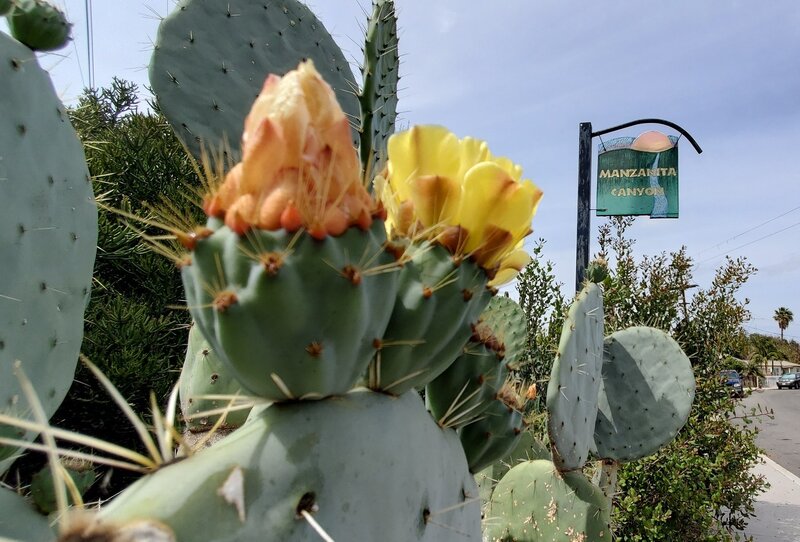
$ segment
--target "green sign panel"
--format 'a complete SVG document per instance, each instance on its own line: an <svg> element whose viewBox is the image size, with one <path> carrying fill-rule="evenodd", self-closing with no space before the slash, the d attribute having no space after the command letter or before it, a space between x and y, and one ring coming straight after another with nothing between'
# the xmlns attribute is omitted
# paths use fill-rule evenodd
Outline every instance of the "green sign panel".
<svg viewBox="0 0 800 542"><path fill-rule="evenodd" d="M637 150L633 138L620 138L602 145L598 154L596 207L598 216L637 215L648 215L652 218L679 218L678 182L678 147L674 145L668 149L657 152Z"/></svg>

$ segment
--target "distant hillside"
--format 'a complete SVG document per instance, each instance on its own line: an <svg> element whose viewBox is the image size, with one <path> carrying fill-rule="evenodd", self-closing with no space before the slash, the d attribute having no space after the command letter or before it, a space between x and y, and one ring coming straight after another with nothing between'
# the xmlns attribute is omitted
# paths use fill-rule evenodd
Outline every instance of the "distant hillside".
<svg viewBox="0 0 800 542"><path fill-rule="evenodd" d="M758 334L749 334L747 337L747 350L748 358L755 354L760 354L767 359L784 360L796 363L800 363L800 343L794 340L790 341L770 336Z"/></svg>

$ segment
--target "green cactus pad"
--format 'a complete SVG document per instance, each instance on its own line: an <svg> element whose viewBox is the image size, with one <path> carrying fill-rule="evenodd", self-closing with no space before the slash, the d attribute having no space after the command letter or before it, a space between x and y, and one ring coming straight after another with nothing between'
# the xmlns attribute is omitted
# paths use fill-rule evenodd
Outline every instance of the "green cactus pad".
<svg viewBox="0 0 800 542"><path fill-rule="evenodd" d="M551 461L537 460L515 465L497 484L486 512L484 522L484 539L493 542L574 542L578 541L599 542L612 539L610 527L610 514L602 493L579 471L561 473Z"/></svg>
<svg viewBox="0 0 800 542"><path fill-rule="evenodd" d="M40 511L45 514L49 514L57 510L57 502L52 470L47 465L32 477L30 488L31 497ZM92 465L87 463L69 461L64 464L64 471L68 473L80 494L84 495L95 481L96 473ZM67 498L70 504L74 504L68 491Z"/></svg>
<svg viewBox="0 0 800 542"><path fill-rule="evenodd" d="M52 4L44 0L15 0L11 11L7 18L9 29L13 37L33 50L44 51L49 51L61 48L69 41L72 25L68 22L64 13Z"/></svg>
<svg viewBox="0 0 800 542"><path fill-rule="evenodd" d="M484 412L482 417L459 430L459 437L467 458L470 472L476 473L507 455L510 451L514 449L522 437L525 427L525 423L520 412L510 407L500 400L496 398Z"/></svg>
<svg viewBox="0 0 800 542"><path fill-rule="evenodd" d="M181 0L172 13L161 22L149 70L150 81L161 108L176 132L196 157L200 155L202 140L206 149L217 151L226 143L236 150L241 135L245 118L269 73L281 75L295 68L304 59L311 59L322 76L333 88L344 111L355 123L359 117L359 103L356 97L357 85L345 57L323 25L306 6L295 0L284 0L280 2L254 2L246 0Z"/></svg>
<svg viewBox="0 0 800 542"><path fill-rule="evenodd" d="M491 346L500 346L495 339L495 344L477 341L481 338L474 335L464 348L464 352L441 374L426 386L426 399L428 408L441 427L458 428L470 422L481 415L491 404L506 378L507 368L501 352Z"/></svg>
<svg viewBox="0 0 800 542"><path fill-rule="evenodd" d="M0 540L14 542L55 542L57 536L50 528L47 517L37 513L31 504L18 494L8 489L0 487Z"/></svg>
<svg viewBox="0 0 800 542"><path fill-rule="evenodd" d="M0 0L0 15L6 15L11 9L14 5L13 0Z"/></svg>
<svg viewBox="0 0 800 542"><path fill-rule="evenodd" d="M205 339L197 326L193 325L190 330L186 356L180 379L180 393L181 410L185 419L186 427L193 432L203 432L213 428L222 414L205 416L198 418L192 417L196 414L226 407L230 401L215 399L203 399L198 397L205 395L233 395L241 392L241 385L232 375ZM249 414L249 409L231 411L227 414L221 429L233 429L243 425Z"/></svg>
<svg viewBox="0 0 800 542"><path fill-rule="evenodd" d="M489 327L503 345L504 360L511 368L515 368L521 360L527 349L527 324L525 315L521 307L513 300L504 296L495 296L480 315L480 320Z"/></svg>
<svg viewBox="0 0 800 542"><path fill-rule="evenodd" d="M0 32L0 188L0 371L0 412L30 418L30 410L12 368L16 360L32 382L47 415L52 415L65 396L72 382L82 339L84 310L88 302L97 240L97 212L82 147L46 72L40 68L31 50L5 34ZM8 458L16 453L16 449L0 446L0 474L9 466ZM0 436L32 439L11 428L0 426Z"/></svg>
<svg viewBox="0 0 800 542"><path fill-rule="evenodd" d="M307 511L334 541L426 541L447 542L480 541L480 503L476 500L477 490L454 432L441 430L429 417L418 395L413 391L399 398L363 391L321 401L272 405L219 444L137 481L100 512L100 521L109 524L149 519L164 523L174 531L176 540L231 541L308 541L320 539L300 512Z"/></svg>
<svg viewBox="0 0 800 542"><path fill-rule="evenodd" d="M399 288L392 315L384 336L382 346L370 366L366 385L372 389L399 395L412 388L425 386L451 365L462 352L471 334L471 327L490 299L486 286L488 280L484 271L471 262L463 261L457 265L449 252L442 246L427 244L410 246L406 251L411 257L400 272Z"/></svg>
<svg viewBox="0 0 800 542"><path fill-rule="evenodd" d="M385 232L383 223L376 221L368 232L353 227L340 236L317 241L305 233L289 234L282 230L273 232L254 230L241 238L224 226L197 244L192 254L192 263L182 269L189 310L209 343L244 389L257 396L275 401L304 398L317 398L344 393L350 390L364 372L384 333L396 293L398 272L373 272L395 263L394 257L384 251Z"/></svg>
<svg viewBox="0 0 800 542"><path fill-rule="evenodd" d="M552 368L547 394L548 426L554 463L562 470L580 469L587 460L595 428L603 349L603 306L601 289L595 283L587 283L570 308L564 324L557 354Z"/></svg>
<svg viewBox="0 0 800 542"><path fill-rule="evenodd" d="M361 108L360 141L360 154L368 179L372 179L375 173L381 170L387 155L386 147L389 136L393 133L397 114L399 70L399 61L397 19L393 0L374 0L372 8L372 13L367 23L362 71L363 85L358 97Z"/></svg>
<svg viewBox="0 0 800 542"><path fill-rule="evenodd" d="M477 473L475 478L479 488L482 502L488 503L495 486L509 470L519 463L541 459L551 460L551 455L545 444L536 438L530 430L524 430L516 445L506 456L501 458Z"/></svg>
<svg viewBox="0 0 800 542"><path fill-rule="evenodd" d="M632 327L612 334L605 339L599 406L594 435L597 457L623 462L635 460L651 454L672 440L688 419L695 393L695 381L690 361L675 340L661 330L645 327Z"/></svg>

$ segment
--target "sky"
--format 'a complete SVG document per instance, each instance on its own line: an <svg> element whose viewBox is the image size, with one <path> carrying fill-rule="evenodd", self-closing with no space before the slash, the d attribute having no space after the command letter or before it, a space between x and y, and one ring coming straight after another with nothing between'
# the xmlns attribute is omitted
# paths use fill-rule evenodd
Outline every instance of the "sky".
<svg viewBox="0 0 800 542"><path fill-rule="evenodd" d="M500 2L469 0L396 0L400 29L401 77L399 105L402 125L442 124L462 138L467 135L486 140L494 154L508 156L545 192L529 239L545 238L545 258L553 261L566 293L574 287L577 189L578 125L590 121L595 131L642 118L665 118L689 130L704 151L698 156L685 139L680 142L680 219L670 220L637 219L630 232L636 238L636 255L674 251L685 245L695 263L694 282L706 288L726 256L744 256L758 269L739 297L749 299L752 316L747 331L778 334L773 311L783 305L796 315L785 336L800 341L800 169L796 165L800 130L800 1L786 0L763 2L702 0L585 2L574 0L504 0ZM175 5L171 0L92 0L94 86L108 85L114 75L147 86L147 66L160 19ZM51 72L58 93L67 104L74 101L89 80L85 0L57 0L75 24L73 43L57 53L42 55L41 64ZM350 60L359 60L366 0L317 0L309 4ZM633 136L658 126L642 126L604 137ZM592 255L597 249L595 228L606 219L592 215Z"/></svg>

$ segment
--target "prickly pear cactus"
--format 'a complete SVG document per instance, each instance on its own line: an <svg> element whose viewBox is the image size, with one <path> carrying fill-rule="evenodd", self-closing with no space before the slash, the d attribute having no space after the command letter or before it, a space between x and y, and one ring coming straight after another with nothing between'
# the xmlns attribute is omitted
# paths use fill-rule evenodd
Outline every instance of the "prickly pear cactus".
<svg viewBox="0 0 800 542"><path fill-rule="evenodd" d="M565 321L547 392L548 425L554 462L563 470L580 469L587 460L595 427L603 350L603 305L601 288L593 283L587 283L570 308Z"/></svg>
<svg viewBox="0 0 800 542"><path fill-rule="evenodd" d="M386 147L389 136L393 133L397 114L399 71L399 60L397 18L393 0L377 0L373 2L371 15L367 23L362 71L363 85L358 97L361 108L361 121L359 129L361 161L365 168L367 180L373 178L372 172L380 171L386 158Z"/></svg>
<svg viewBox="0 0 800 542"><path fill-rule="evenodd" d="M0 411L29 418L29 409L11 368L17 359L32 382L48 416L53 414L71 386L82 339L84 310L88 301L97 239L97 212L82 147L54 90L48 74L40 68L32 50L0 32L0 200L2 204L0 215ZM0 473L7 469L16 449L0 446ZM33 434L24 435L8 427L0 426L0 436L33 439Z"/></svg>
<svg viewBox="0 0 800 542"><path fill-rule="evenodd" d="M52 471L48 465L32 477L30 488L30 495L39 510L45 514L49 514L57 510L57 500L54 487ZM83 496L95 481L97 474L91 463L77 460L61 460L65 471L70 477L78 493Z"/></svg>
<svg viewBox="0 0 800 542"><path fill-rule="evenodd" d="M509 367L515 368L525 353L527 346L527 324L525 314L517 302L505 296L494 296L479 317L481 321L488 326L503 346L504 360Z"/></svg>
<svg viewBox="0 0 800 542"><path fill-rule="evenodd" d="M241 392L241 384L231 375L209 343L205 340L197 325L193 325L190 330L186 355L180 378L180 403L187 430L194 433L206 432L215 426L222 414L213 414L197 418L196 414L225 408L230 401L220 399L207 399L200 397L206 395L233 395ZM227 432L243 425L249 414L249 409L228 412L222 425L217 429Z"/></svg>
<svg viewBox="0 0 800 542"><path fill-rule="evenodd" d="M605 339L598 412L594 434L597 457L619 461L630 461L650 455L673 439L686 422L694 399L695 383L690 361L675 340L661 330L647 327L632 327L612 334Z"/></svg>
<svg viewBox="0 0 800 542"><path fill-rule="evenodd" d="M334 540L378 540L456 542L481 540L479 504L476 485L469 472L456 434L441 430L430 418L416 392L396 398L370 392L354 392L342 398L274 405L217 445L176 464L168 466L136 483L100 512L98 520L111 529L145 517L162 525L162 532L172 534L175 540L236 541L279 540L286 542L316 540L318 536L301 513L306 512Z"/></svg>
<svg viewBox="0 0 800 542"><path fill-rule="evenodd" d="M45 0L14 0L12 9L8 16L8 26L13 37L33 50L50 51L63 47L70 40L71 25L67 20L65 14L54 5Z"/></svg>
<svg viewBox="0 0 800 542"><path fill-rule="evenodd" d="M579 471L561 473L551 461L537 460L518 464L506 473L495 488L484 520L486 540L493 542L596 542L611 540L610 511L600 490Z"/></svg>
<svg viewBox="0 0 800 542"><path fill-rule="evenodd" d="M327 82L334 88L339 102L352 120L359 119L359 104L355 94L357 86L347 60L322 23L305 5L295 0L284 0L280 2L254 2L246 0L182 0L160 25L149 70L150 81L161 108L179 137L196 156L200 156L202 144L208 151L219 151L225 143L236 154L244 120L255 97L259 94L266 76L271 73L281 75L296 67L301 60L312 59Z"/></svg>

